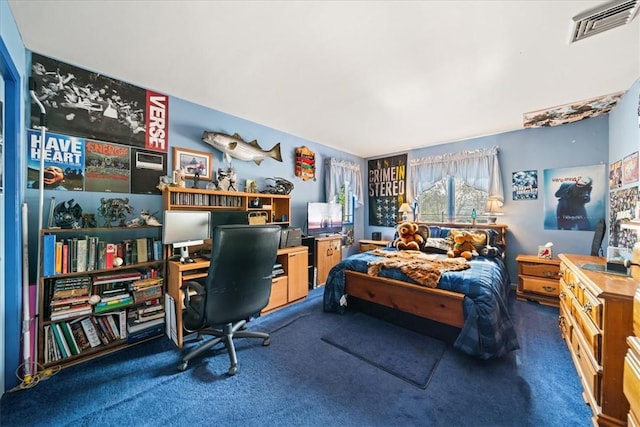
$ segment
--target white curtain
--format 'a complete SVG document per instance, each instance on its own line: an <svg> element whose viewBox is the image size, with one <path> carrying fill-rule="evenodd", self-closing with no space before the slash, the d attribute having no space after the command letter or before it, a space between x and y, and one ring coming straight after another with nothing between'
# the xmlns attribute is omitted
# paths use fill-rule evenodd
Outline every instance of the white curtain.
<svg viewBox="0 0 640 427"><path fill-rule="evenodd" d="M417 201L418 196L423 192L428 190L445 176L452 176L462 179L466 184L478 189L487 191L488 198L505 202L498 156L498 147L493 147L489 149L481 149L414 159L410 160L409 175L412 201Z"/></svg>
<svg viewBox="0 0 640 427"><path fill-rule="evenodd" d="M358 205L363 205L364 203L362 176L359 164L348 161L342 161L334 158L330 158L325 161L326 170L325 181L325 189L327 201L333 201L337 200L337 196L344 184L347 184L352 191Z"/></svg>

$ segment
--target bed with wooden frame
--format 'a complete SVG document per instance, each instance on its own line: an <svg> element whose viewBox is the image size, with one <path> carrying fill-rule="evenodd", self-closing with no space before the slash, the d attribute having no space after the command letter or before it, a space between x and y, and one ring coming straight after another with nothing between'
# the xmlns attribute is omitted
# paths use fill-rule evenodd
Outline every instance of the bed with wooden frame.
<svg viewBox="0 0 640 427"><path fill-rule="evenodd" d="M385 276L371 276L364 267L377 257L376 251L370 251L348 257L332 269L325 286L324 311L343 312L350 297L352 297L461 329L453 346L477 358L486 359L500 357L518 347L517 338L508 312L507 297L510 290L509 276L503 260L506 252L506 224L478 224L420 223L428 227L443 236L453 229L478 230L491 230L492 244L500 249L502 256L496 257L475 256L469 263L471 267L463 272L453 271L443 273L436 287L423 286L398 272Z"/></svg>

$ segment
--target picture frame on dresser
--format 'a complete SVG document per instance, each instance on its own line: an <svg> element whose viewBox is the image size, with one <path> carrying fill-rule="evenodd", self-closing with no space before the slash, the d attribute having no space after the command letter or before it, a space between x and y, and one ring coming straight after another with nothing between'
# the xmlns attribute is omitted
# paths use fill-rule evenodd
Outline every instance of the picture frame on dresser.
<svg viewBox="0 0 640 427"><path fill-rule="evenodd" d="M213 177L213 154L211 153L188 149L180 147L173 147L173 165L174 169L182 169L186 179L194 179L197 173L199 180L212 181Z"/></svg>

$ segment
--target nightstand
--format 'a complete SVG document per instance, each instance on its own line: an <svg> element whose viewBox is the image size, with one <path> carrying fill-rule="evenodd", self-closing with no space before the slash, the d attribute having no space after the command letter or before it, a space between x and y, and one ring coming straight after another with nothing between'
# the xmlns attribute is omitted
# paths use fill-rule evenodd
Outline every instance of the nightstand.
<svg viewBox="0 0 640 427"><path fill-rule="evenodd" d="M516 294L518 299L525 300L532 300L537 301L542 304L559 307L559 282L560 260L557 258L546 259L537 257L536 255L523 255L521 254L516 257L518 264L518 284Z"/></svg>
<svg viewBox="0 0 640 427"><path fill-rule="evenodd" d="M359 240L359 252L365 252L367 251L385 247L389 244L390 240Z"/></svg>

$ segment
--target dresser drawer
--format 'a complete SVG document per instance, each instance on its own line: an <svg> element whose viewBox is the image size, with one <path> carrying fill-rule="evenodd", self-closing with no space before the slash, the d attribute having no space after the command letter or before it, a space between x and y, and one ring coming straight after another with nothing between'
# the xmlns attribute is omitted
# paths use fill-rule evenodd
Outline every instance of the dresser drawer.
<svg viewBox="0 0 640 427"><path fill-rule="evenodd" d="M559 275L559 266L551 264L533 263L525 262L521 262L520 267L520 272L522 275L539 277L557 280Z"/></svg>
<svg viewBox="0 0 640 427"><path fill-rule="evenodd" d="M572 333L571 346L574 359L577 363L577 367L580 371L582 381L588 395L595 400L598 405L601 405L600 382L600 376L592 361L589 356L588 348L582 340L580 333Z"/></svg>
<svg viewBox="0 0 640 427"><path fill-rule="evenodd" d="M599 299L595 297L584 288L583 297L581 303L583 312L587 314L597 328L601 330L602 328L602 303Z"/></svg>
<svg viewBox="0 0 640 427"><path fill-rule="evenodd" d="M585 315L577 304L576 300L573 300L573 308L575 327L577 328L582 340L587 347L583 349L584 352L588 348L594 361L601 365L602 360L601 355L601 331L594 327L590 319Z"/></svg>
<svg viewBox="0 0 640 427"><path fill-rule="evenodd" d="M623 390L631 408L640 408L640 338L633 336L635 337L628 337L627 342L629 347L624 361L623 384Z"/></svg>
<svg viewBox="0 0 640 427"><path fill-rule="evenodd" d="M527 276L519 276L522 281L522 286L523 290L547 295L557 297L559 294L559 283L557 279L553 280L535 277Z"/></svg>

